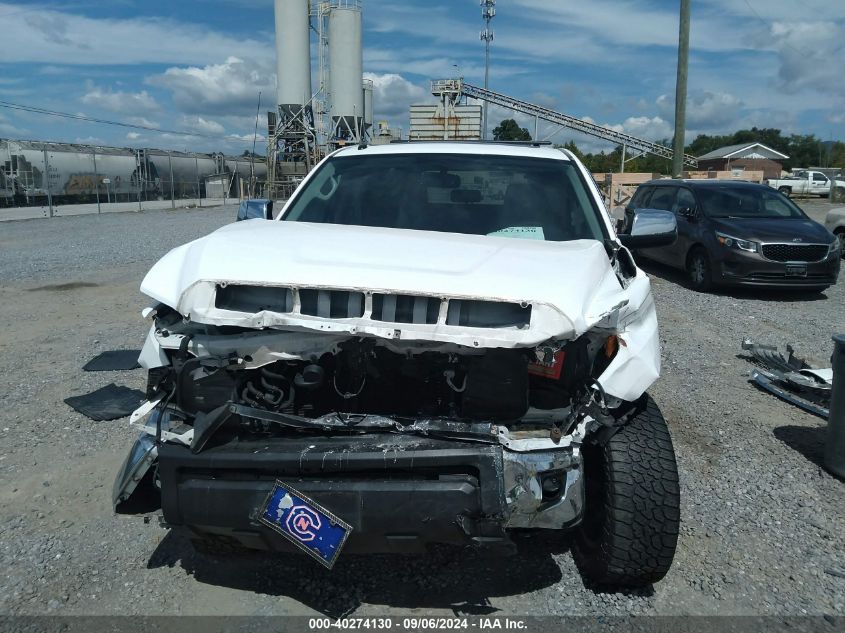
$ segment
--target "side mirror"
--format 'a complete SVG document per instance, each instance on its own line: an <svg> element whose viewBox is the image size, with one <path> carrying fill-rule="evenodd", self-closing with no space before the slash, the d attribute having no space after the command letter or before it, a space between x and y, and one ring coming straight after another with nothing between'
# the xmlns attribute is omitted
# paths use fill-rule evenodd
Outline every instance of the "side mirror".
<svg viewBox="0 0 845 633"><path fill-rule="evenodd" d="M273 220L273 201L269 200L247 200L241 202L236 219L238 221L253 219L258 219Z"/></svg>
<svg viewBox="0 0 845 633"><path fill-rule="evenodd" d="M674 214L668 211L653 209L639 209L634 212L629 233L618 235L620 243L629 248L649 248L672 245L676 240L678 235L677 222Z"/></svg>

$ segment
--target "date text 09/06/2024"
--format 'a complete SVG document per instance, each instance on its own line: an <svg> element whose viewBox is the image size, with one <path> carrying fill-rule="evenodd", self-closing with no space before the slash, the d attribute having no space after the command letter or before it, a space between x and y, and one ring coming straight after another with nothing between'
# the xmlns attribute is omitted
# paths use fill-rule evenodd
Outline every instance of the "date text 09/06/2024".
<svg viewBox="0 0 845 633"><path fill-rule="evenodd" d="M395 628L401 630L527 630L527 625L522 619L503 617L481 617L472 619L449 617L406 617L402 618L380 617L368 618L310 618L308 624L309 630L323 630L338 629L347 630L364 629L389 630Z"/></svg>

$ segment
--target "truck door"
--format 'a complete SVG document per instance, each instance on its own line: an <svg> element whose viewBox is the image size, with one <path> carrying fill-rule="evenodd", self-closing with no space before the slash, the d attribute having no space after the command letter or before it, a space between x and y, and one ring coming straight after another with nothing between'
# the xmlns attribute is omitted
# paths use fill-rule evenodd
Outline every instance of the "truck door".
<svg viewBox="0 0 845 633"><path fill-rule="evenodd" d="M818 172L811 172L810 191L809 193L821 195L825 195L829 193L830 187L829 179L822 173Z"/></svg>

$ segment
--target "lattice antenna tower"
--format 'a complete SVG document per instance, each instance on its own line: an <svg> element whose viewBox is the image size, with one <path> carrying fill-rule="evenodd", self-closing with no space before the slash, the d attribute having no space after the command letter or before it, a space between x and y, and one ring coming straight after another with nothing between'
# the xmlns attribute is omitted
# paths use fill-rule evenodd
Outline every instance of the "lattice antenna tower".
<svg viewBox="0 0 845 633"><path fill-rule="evenodd" d="M485 90L489 89L490 48L494 38L494 33L491 26L492 21L496 14L496 0L481 0L480 5L482 9L482 17L485 23L485 28L481 33L480 38L485 44L485 73L484 86ZM482 130L482 138L486 140L488 123L488 105L485 101L483 113Z"/></svg>

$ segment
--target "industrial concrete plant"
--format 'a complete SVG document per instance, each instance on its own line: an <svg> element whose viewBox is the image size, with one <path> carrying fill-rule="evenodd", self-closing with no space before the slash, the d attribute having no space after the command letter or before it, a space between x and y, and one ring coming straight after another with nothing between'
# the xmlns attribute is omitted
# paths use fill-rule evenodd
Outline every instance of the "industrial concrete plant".
<svg viewBox="0 0 845 633"><path fill-rule="evenodd" d="M366 141L373 124L373 82L363 79L362 0L329 0L320 2L305 0L274 0L277 56L277 107L268 113L268 196L285 198L318 161L330 151L341 145ZM318 86L314 91L312 81L312 33L316 33L315 56L318 66Z"/></svg>

